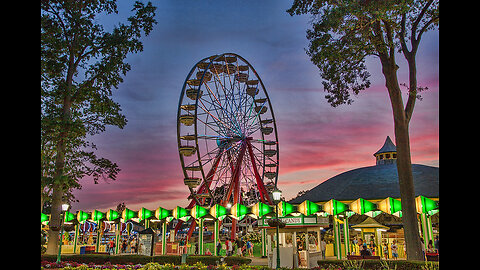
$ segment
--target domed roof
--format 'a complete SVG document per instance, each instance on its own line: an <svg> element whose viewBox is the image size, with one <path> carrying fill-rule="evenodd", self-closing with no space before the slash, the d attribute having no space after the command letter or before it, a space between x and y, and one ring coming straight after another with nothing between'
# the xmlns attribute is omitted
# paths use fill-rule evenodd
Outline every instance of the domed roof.
<svg viewBox="0 0 480 270"><path fill-rule="evenodd" d="M289 203L300 203L305 200L309 200L313 202L326 201L331 199L340 200L354 200L360 198L367 199L379 199L388 197L399 198L400 196L397 166L395 163L392 164L377 165L355 169L339 174L327 180L313 188L301 196L291 200ZM421 195L427 197L439 197L439 168L435 167L417 164L412 164L412 171L414 180L415 196Z"/></svg>

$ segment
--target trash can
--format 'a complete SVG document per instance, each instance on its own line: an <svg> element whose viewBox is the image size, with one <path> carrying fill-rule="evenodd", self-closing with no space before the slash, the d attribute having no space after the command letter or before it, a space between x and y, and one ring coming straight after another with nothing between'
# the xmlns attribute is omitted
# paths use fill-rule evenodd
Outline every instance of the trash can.
<svg viewBox="0 0 480 270"><path fill-rule="evenodd" d="M81 246L80 249L80 254L85 254L85 246Z"/></svg>
<svg viewBox="0 0 480 270"><path fill-rule="evenodd" d="M181 259L181 264L186 264L186 261L188 254L182 254Z"/></svg>

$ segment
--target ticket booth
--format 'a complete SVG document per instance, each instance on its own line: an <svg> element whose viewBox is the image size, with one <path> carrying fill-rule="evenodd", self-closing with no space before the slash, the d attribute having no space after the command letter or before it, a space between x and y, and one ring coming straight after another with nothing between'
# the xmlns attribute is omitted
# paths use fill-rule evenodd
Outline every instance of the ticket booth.
<svg viewBox="0 0 480 270"><path fill-rule="evenodd" d="M390 228L379 223L374 219L368 216L364 221L358 224L351 227L356 230L361 231L361 238L368 246L372 240L376 246L375 251L375 255L383 258L383 250L381 245L382 243L382 232L385 232Z"/></svg>
<svg viewBox="0 0 480 270"><path fill-rule="evenodd" d="M262 244L265 248L266 255L268 258L268 266L271 268L276 268L277 258L276 243L279 242L280 263L280 267L297 268L310 268L318 266L316 261L321 259L320 245L321 237L321 230L325 227L329 226L328 218L314 215L306 217L302 215L293 217L279 217L279 219L285 223L285 227L279 229L279 240L276 239L276 227L272 227L268 225L268 218L263 218L258 220L258 228L265 231L262 234Z"/></svg>

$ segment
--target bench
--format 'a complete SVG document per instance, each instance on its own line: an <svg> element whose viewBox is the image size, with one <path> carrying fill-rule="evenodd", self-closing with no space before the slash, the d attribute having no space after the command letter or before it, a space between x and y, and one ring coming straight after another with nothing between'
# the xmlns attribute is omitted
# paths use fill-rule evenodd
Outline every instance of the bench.
<svg viewBox="0 0 480 270"><path fill-rule="evenodd" d="M365 259L376 260L380 260L380 256L375 256L367 255L363 256L359 255L347 255L347 259L350 260L361 260Z"/></svg>

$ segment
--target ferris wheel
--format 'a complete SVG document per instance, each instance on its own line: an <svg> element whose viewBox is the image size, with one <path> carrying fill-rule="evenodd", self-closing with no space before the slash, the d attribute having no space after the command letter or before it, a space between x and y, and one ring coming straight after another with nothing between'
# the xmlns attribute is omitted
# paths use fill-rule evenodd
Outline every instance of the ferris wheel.
<svg viewBox="0 0 480 270"><path fill-rule="evenodd" d="M263 83L252 65L239 55L231 52L204 58L195 64L186 77L180 97L177 115L177 134L179 155L184 176L184 183L190 190L190 203L188 209L196 205L207 206L218 204L225 206L239 203L249 206L260 201L272 205L271 190L276 186L278 175L279 153L276 123L269 97Z"/></svg>

